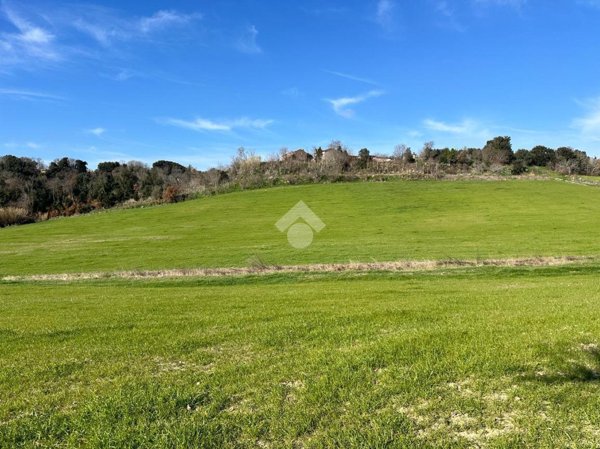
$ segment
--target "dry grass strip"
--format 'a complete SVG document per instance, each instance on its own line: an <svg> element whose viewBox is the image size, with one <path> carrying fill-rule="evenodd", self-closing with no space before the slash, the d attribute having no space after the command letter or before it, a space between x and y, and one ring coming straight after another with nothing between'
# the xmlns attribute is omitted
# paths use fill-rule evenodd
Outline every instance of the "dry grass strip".
<svg viewBox="0 0 600 449"><path fill-rule="evenodd" d="M15 276L7 276L0 278L4 281L64 281L106 279L143 279L166 278L195 277L235 277L251 275L267 275L281 273L323 273L356 272L402 272L431 271L441 269L452 269L470 267L531 267L556 266L594 261L599 259L589 256L563 256L559 257L541 257L496 259L464 260L454 259L415 261L407 260L383 262L293 265L273 266L268 265L253 267L169 269L161 270L141 270L106 272L70 273Z"/></svg>

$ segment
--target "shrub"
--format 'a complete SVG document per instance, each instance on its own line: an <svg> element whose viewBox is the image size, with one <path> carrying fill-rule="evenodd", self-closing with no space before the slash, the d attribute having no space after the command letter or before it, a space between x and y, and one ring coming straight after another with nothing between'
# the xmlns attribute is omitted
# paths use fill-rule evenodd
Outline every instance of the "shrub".
<svg viewBox="0 0 600 449"><path fill-rule="evenodd" d="M362 169L366 169L368 165L370 158L370 153L368 149L364 148L359 151L358 161L358 168Z"/></svg>
<svg viewBox="0 0 600 449"><path fill-rule="evenodd" d="M163 192L162 197L163 201L167 202L168 203L173 203L178 201L180 192L178 188L175 186L169 185Z"/></svg>
<svg viewBox="0 0 600 449"><path fill-rule="evenodd" d="M22 208L12 207L7 207L3 208L0 208L0 227L3 227L13 225L30 223L34 221L32 217L28 214L27 210Z"/></svg>
<svg viewBox="0 0 600 449"><path fill-rule="evenodd" d="M511 143L511 138L507 136L503 137L499 136L487 142L482 151L483 161L490 165L506 165L510 163L514 156Z"/></svg>
<svg viewBox="0 0 600 449"><path fill-rule="evenodd" d="M511 174L514 175L519 175L524 173L527 172L527 168L525 163L521 160L515 160L512 165Z"/></svg>

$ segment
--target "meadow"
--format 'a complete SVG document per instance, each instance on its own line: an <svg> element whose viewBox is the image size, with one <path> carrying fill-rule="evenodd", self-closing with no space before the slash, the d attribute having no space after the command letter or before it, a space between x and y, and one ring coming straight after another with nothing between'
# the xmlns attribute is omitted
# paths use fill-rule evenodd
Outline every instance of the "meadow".
<svg viewBox="0 0 600 449"><path fill-rule="evenodd" d="M600 189L555 181L506 181L399 182L301 186L242 192L160 207L106 212L0 230L0 276L187 267L245 267L254 256L268 263L293 264L381 260L422 260L574 255L594 257L557 266L438 268L428 271L264 274L239 276L69 281L0 281L0 448L451 448L597 448L600 442L600 288L596 226L600 217ZM328 225L307 250L293 250L273 225L297 200L304 200Z"/></svg>
<svg viewBox="0 0 600 449"><path fill-rule="evenodd" d="M457 270L449 272L399 274L282 276L144 281L4 284L0 290L2 343L0 350L0 447L96 447L100 448L345 447L459 447L597 447L600 442L600 353L599 284L596 267L573 267Z"/></svg>
<svg viewBox="0 0 600 449"><path fill-rule="evenodd" d="M325 184L287 187L240 192L169 205L140 209L116 210L2 229L0 233L0 276L7 275L174 268L247 266L250 260L257 259L268 265L368 261L451 259L538 256L591 255L600 253L600 240L594 238L600 218L600 188L543 180L507 180L503 181L428 181ZM327 224L308 249L295 250L289 246L286 236L275 228L276 221L301 199Z"/></svg>

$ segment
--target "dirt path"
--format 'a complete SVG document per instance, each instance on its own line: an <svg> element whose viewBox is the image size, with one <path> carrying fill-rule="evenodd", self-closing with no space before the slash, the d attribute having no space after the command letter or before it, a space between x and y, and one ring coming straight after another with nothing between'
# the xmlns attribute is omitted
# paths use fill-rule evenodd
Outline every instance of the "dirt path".
<svg viewBox="0 0 600 449"><path fill-rule="evenodd" d="M166 278L195 277L231 277L251 275L267 275L279 273L304 273L367 272L376 271L399 272L431 271L439 269L452 269L468 267L529 267L556 266L597 261L598 257L582 256L565 256L561 257L542 257L499 259L465 260L452 259L448 260L378 262L362 263L318 264L277 266L268 266L229 268L204 268L124 271L52 274L13 276L0 277L1 281L64 281L106 279L143 279Z"/></svg>

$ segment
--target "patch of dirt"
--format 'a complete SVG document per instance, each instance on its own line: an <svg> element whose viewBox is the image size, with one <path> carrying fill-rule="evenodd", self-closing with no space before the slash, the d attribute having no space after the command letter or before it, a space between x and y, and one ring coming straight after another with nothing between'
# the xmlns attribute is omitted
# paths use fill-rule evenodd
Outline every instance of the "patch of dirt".
<svg viewBox="0 0 600 449"><path fill-rule="evenodd" d="M154 360L160 373L179 372L187 371L204 372L212 372L214 365L213 363L202 365L190 362L182 361L178 361L166 360L158 357L154 359Z"/></svg>
<svg viewBox="0 0 600 449"><path fill-rule="evenodd" d="M416 437L421 440L432 442L452 440L456 441L465 440L474 447L484 448L500 437L521 432L516 423L519 417L525 413L522 407L521 398L515 395L515 386L511 384L511 379L498 379L498 383L493 387L472 378L468 378L440 385L438 398L433 400L421 400L411 404L404 404L394 406L395 410L405 416L413 422L416 428ZM451 410L441 410L440 405L444 403L453 404ZM479 404L475 409L473 403Z"/></svg>
<svg viewBox="0 0 600 449"><path fill-rule="evenodd" d="M525 267L558 266L595 261L595 257L579 256L563 256L561 257L541 257L498 259L464 260L457 259L414 261L406 260L385 262L292 265L284 266L264 266L217 268L202 268L101 272L49 274L17 276L3 276L0 280L5 281L67 281L109 279L142 279L165 278L198 277L237 277L251 275L269 275L281 273L301 273L378 272L413 272L475 267Z"/></svg>

